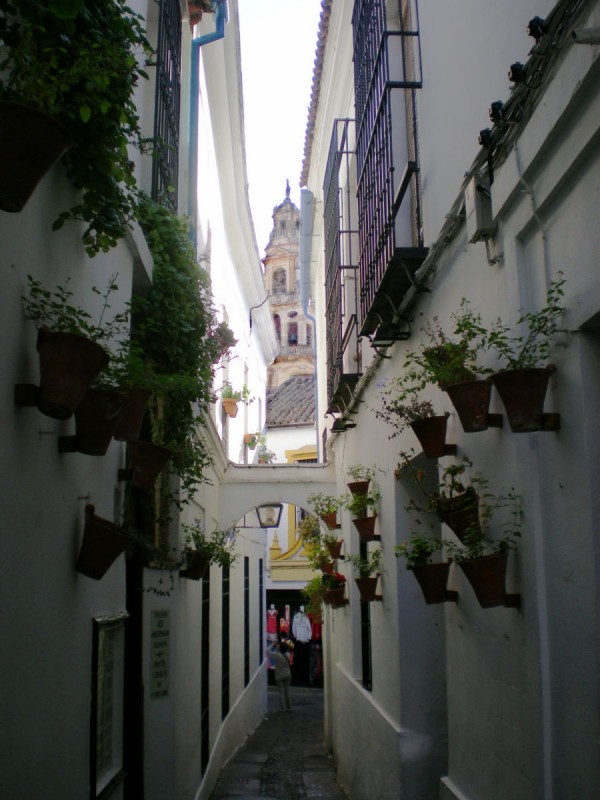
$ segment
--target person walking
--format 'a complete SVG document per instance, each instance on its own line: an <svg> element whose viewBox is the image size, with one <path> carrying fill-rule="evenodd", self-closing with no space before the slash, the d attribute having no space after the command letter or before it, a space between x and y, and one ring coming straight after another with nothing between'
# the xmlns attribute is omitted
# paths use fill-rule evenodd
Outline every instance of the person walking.
<svg viewBox="0 0 600 800"><path fill-rule="evenodd" d="M275 674L275 680L279 691L280 711L292 711L290 695L291 673L288 651L286 645L280 645L279 641L275 641L271 649L268 654L274 666Z"/></svg>

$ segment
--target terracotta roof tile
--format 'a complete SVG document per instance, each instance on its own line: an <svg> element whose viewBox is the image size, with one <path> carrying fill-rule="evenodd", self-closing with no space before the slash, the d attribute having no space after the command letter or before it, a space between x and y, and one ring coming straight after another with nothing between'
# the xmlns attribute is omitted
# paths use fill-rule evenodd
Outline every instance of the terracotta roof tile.
<svg viewBox="0 0 600 800"><path fill-rule="evenodd" d="M315 379L313 375L298 375L290 378L278 387L268 390L266 401L267 409L266 420L267 428L309 424L315 421Z"/></svg>

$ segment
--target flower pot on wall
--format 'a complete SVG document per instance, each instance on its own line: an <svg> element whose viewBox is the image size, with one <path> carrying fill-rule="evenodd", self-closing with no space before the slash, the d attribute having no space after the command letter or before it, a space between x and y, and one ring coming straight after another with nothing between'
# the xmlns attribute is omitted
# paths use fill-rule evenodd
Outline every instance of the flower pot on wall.
<svg viewBox="0 0 600 800"><path fill-rule="evenodd" d="M202 552L195 550L186 550L186 567L182 574L185 578L198 581L205 577L210 567L210 560Z"/></svg>
<svg viewBox="0 0 600 800"><path fill-rule="evenodd" d="M505 409L512 432L531 432L545 430L556 430L558 426L558 415L545 415L543 409L550 376L556 369L552 364L544 368L530 368L501 371L492 376L493 383L499 394ZM552 420L545 421L548 416Z"/></svg>
<svg viewBox="0 0 600 800"><path fill-rule="evenodd" d="M366 480L364 481L360 481L348 482L347 485L348 490L354 495L364 495L368 493L369 486L370 484L370 480Z"/></svg>
<svg viewBox="0 0 600 800"><path fill-rule="evenodd" d="M20 212L33 193L39 182L52 166L63 154L71 144L70 134L64 126L46 114L33 108L18 103L1 101L0 109L0 209L9 212Z"/></svg>
<svg viewBox="0 0 600 800"><path fill-rule="evenodd" d="M233 418L237 417L238 409L238 402L235 398L223 397L222 400L222 405L223 409L228 417Z"/></svg>
<svg viewBox="0 0 600 800"><path fill-rule="evenodd" d="M413 421L410 425L421 445L424 455L428 458L437 458L454 452L455 448L449 449L453 446L446 445L446 433L448 414L431 417Z"/></svg>
<svg viewBox="0 0 600 800"><path fill-rule="evenodd" d="M89 387L102 370L109 364L109 357L106 351L94 341L76 334L56 332L43 327L38 330L37 342L40 370L40 383L37 395L37 406L41 412L48 416L59 419L68 419L78 406Z"/></svg>
<svg viewBox="0 0 600 800"><path fill-rule="evenodd" d="M473 589L481 607L486 608L504 605L506 595L505 584L507 557L506 553L500 553L483 556L475 559L459 562L460 567Z"/></svg>
<svg viewBox="0 0 600 800"><path fill-rule="evenodd" d="M142 489L151 489L157 477L167 463L172 454L170 449L145 441L132 441L127 444L132 466L131 481L132 486Z"/></svg>
<svg viewBox="0 0 600 800"><path fill-rule="evenodd" d="M244 444L251 450L255 450L257 442L255 434L244 434Z"/></svg>
<svg viewBox="0 0 600 800"><path fill-rule="evenodd" d="M412 567L410 568L418 582L422 591L426 604L436 604L445 602L447 600L455 600L458 593L447 591L447 584L450 566L450 562L441 562Z"/></svg>
<svg viewBox="0 0 600 800"><path fill-rule="evenodd" d="M91 503L85 506L85 524L82 542L76 564L76 570L87 577L97 580L101 579L120 554L125 551L129 543L129 539L111 522L99 517L94 514L94 507Z"/></svg>
<svg viewBox="0 0 600 800"><path fill-rule="evenodd" d="M324 603L331 606L334 608L342 607L346 604L345 593L345 587L343 586L339 588L329 589L324 590Z"/></svg>
<svg viewBox="0 0 600 800"><path fill-rule="evenodd" d="M337 529L337 514L338 513L334 512L329 514L321 514L320 518L330 530Z"/></svg>
<svg viewBox="0 0 600 800"><path fill-rule="evenodd" d="M490 381L483 381L472 380L463 382L455 383L446 386L445 389L459 417L464 432L476 432L487 430L489 425L489 410L492 385Z"/></svg>
<svg viewBox="0 0 600 800"><path fill-rule="evenodd" d="M443 506L438 508L437 515L455 534L463 542L467 533L478 536L482 535L479 513L479 496L472 487L468 487L464 493L445 500Z"/></svg>
<svg viewBox="0 0 600 800"><path fill-rule="evenodd" d="M129 400L129 404L124 410L121 416L114 434L115 439L121 441L137 440L139 437L144 416L151 393L149 390L134 388L126 393Z"/></svg>
<svg viewBox="0 0 600 800"><path fill-rule="evenodd" d="M59 436L59 448L61 452L79 452L89 455L104 456L112 439L122 413L128 402L128 397L112 390L102 389L90 389L85 394L75 413L76 432L74 436Z"/></svg>
<svg viewBox="0 0 600 800"><path fill-rule="evenodd" d="M334 560L339 559L341 555L341 551L343 543L343 540L339 540L334 543L328 542L324 544L328 552L330 557Z"/></svg>
<svg viewBox="0 0 600 800"><path fill-rule="evenodd" d="M379 536L375 534L375 525L377 514L369 517L357 518L352 520L359 533L360 541L365 542L380 540Z"/></svg>
<svg viewBox="0 0 600 800"><path fill-rule="evenodd" d="M374 577L362 578L354 578L355 582L359 590L361 602L372 602L376 600L376 589L379 575Z"/></svg>

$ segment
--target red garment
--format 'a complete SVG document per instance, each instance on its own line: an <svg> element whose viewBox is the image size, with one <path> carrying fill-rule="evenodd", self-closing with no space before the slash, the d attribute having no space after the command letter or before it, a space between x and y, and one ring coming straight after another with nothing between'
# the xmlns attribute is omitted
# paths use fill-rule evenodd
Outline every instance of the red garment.
<svg viewBox="0 0 600 800"><path fill-rule="evenodd" d="M278 613L276 609L272 610L268 610L267 613L266 629L267 633L277 633L277 619Z"/></svg>
<svg viewBox="0 0 600 800"><path fill-rule="evenodd" d="M311 624L312 634L312 640L318 639L322 639L322 623L319 618L319 621L315 621L314 617L310 614L308 614Z"/></svg>
<svg viewBox="0 0 600 800"><path fill-rule="evenodd" d="M282 633L289 633L291 624L289 619L281 618L279 622L279 626L281 634Z"/></svg>

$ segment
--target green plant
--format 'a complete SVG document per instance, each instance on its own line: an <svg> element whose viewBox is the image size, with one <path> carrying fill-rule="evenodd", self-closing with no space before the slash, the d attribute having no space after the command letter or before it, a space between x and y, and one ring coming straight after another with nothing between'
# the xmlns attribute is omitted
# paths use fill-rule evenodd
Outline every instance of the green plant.
<svg viewBox="0 0 600 800"><path fill-rule="evenodd" d="M346 476L357 482L360 481L370 481L374 476L374 468L364 466L361 464L356 464L348 467L346 471Z"/></svg>
<svg viewBox="0 0 600 800"><path fill-rule="evenodd" d="M370 509L374 509L382 497L377 487L371 487L367 493L359 495L355 494L345 494L342 498L342 504L351 514L353 518L363 518L367 516Z"/></svg>
<svg viewBox="0 0 600 800"><path fill-rule="evenodd" d="M423 566L429 563L432 555L441 550L443 546L443 542L438 539L431 539L412 532L410 540L397 545L394 549L395 556L405 558L408 569Z"/></svg>
<svg viewBox="0 0 600 800"><path fill-rule="evenodd" d="M315 515L307 514L301 520L297 528L297 531L301 539L305 542L311 543L318 542L320 537L320 526L318 518Z"/></svg>
<svg viewBox="0 0 600 800"><path fill-rule="evenodd" d="M238 557L232 550L237 531L235 527L227 529L216 529L210 534L205 533L199 525L190 525L182 524L182 530L185 534L184 545L185 550L192 550L202 553L204 557L212 563L224 567L229 567L234 564Z"/></svg>
<svg viewBox="0 0 600 800"><path fill-rule="evenodd" d="M522 313L516 323L517 329L525 325L526 333L516 336L511 334L510 327L498 319L489 333L487 339L487 346L496 352L505 363L507 369L539 367L544 365L559 331L558 322L565 310L562 300L564 293L563 286L565 282L561 271L557 278L551 282L547 292L546 303L539 311Z"/></svg>
<svg viewBox="0 0 600 800"><path fill-rule="evenodd" d="M208 274L198 264L190 239L188 222L143 195L140 200L139 220L148 242L154 263L152 287L146 296L134 296L132 307L132 342L143 354L159 378L159 396L149 405L154 441L174 451L169 467L180 479L180 491L177 502L186 502L204 478L203 471L212 462L212 454L200 432L204 426L203 414L210 407L215 368L222 355L222 346L213 338L213 332L219 325L213 305Z"/></svg>
<svg viewBox="0 0 600 800"><path fill-rule="evenodd" d="M248 387L244 385L241 390L234 390L230 382L223 382L220 393L222 398L234 399L239 402L242 402L247 405L251 403L253 399L250 395Z"/></svg>
<svg viewBox="0 0 600 800"><path fill-rule="evenodd" d="M324 572L331 572L333 569L333 563L328 552L319 544L310 555L309 560L312 568Z"/></svg>
<svg viewBox="0 0 600 800"><path fill-rule="evenodd" d="M130 145L144 151L148 144L142 135L134 98L138 80L149 78L139 61L152 54L140 16L129 8L124 0L57 0L42 4L35 0L4 0L0 9L0 36L4 45L0 63L0 99L24 103L52 116L67 128L73 144L63 157L69 180L82 194L80 201L68 210L60 212L52 228L56 230L70 219L86 222L82 243L90 256L111 249L127 232L137 211L137 189L133 163L128 152Z"/></svg>
<svg viewBox="0 0 600 800"><path fill-rule="evenodd" d="M321 541L325 546L330 545L337 545L340 540L337 535L328 530L324 533L321 534Z"/></svg>
<svg viewBox="0 0 600 800"><path fill-rule="evenodd" d="M321 605L323 601L323 596L325 591L325 587L322 580L322 576L318 575L311 579L301 591L307 600L306 606L306 613L318 618L321 613Z"/></svg>
<svg viewBox="0 0 600 800"><path fill-rule="evenodd" d="M346 583L346 579L344 575L338 572L332 572L330 573L324 573L321 578L322 582L326 589L334 589L343 588Z"/></svg>
<svg viewBox="0 0 600 800"><path fill-rule="evenodd" d="M382 408L374 410L376 417L393 426L396 430L388 436L391 439L397 436L413 422L435 416L434 408L431 402L427 400L419 400L415 394L405 389L400 379L395 379L386 391L382 392Z"/></svg>
<svg viewBox="0 0 600 800"><path fill-rule="evenodd" d="M337 497L326 495L322 493L313 493L308 496L307 500L309 504L313 509L316 515L320 517L324 515L333 514L341 507L341 499Z"/></svg>
<svg viewBox="0 0 600 800"><path fill-rule="evenodd" d="M520 536L520 532L515 522L515 527L504 536L498 539L494 539L481 535L477 535L473 533L468 533L461 544L450 541L444 541L444 548L452 559L458 563L476 559L487 555L504 554L516 548L517 544L517 540Z"/></svg>
<svg viewBox="0 0 600 800"><path fill-rule="evenodd" d="M268 463L268 464L272 463L276 460L276 456L275 452L270 450L264 445L258 449L258 462L263 464Z"/></svg>
<svg viewBox="0 0 600 800"><path fill-rule="evenodd" d="M68 288L69 278L61 285L56 286L54 291L44 287L42 283L27 274L27 293L22 298L25 318L35 323L36 327L46 326L55 332L64 332L78 334L99 342L105 342L128 334L129 308L105 320L105 315L110 309L110 295L118 289L116 282L117 275L111 276L104 292L93 286L92 291L101 297L103 302L97 322L92 322L92 315L80 307L73 304L72 300L74 293Z"/></svg>
<svg viewBox="0 0 600 800"><path fill-rule="evenodd" d="M360 578L367 578L376 576L381 570L382 551L379 548L370 552L366 557L359 555L347 555L346 559L352 566L354 576Z"/></svg>

